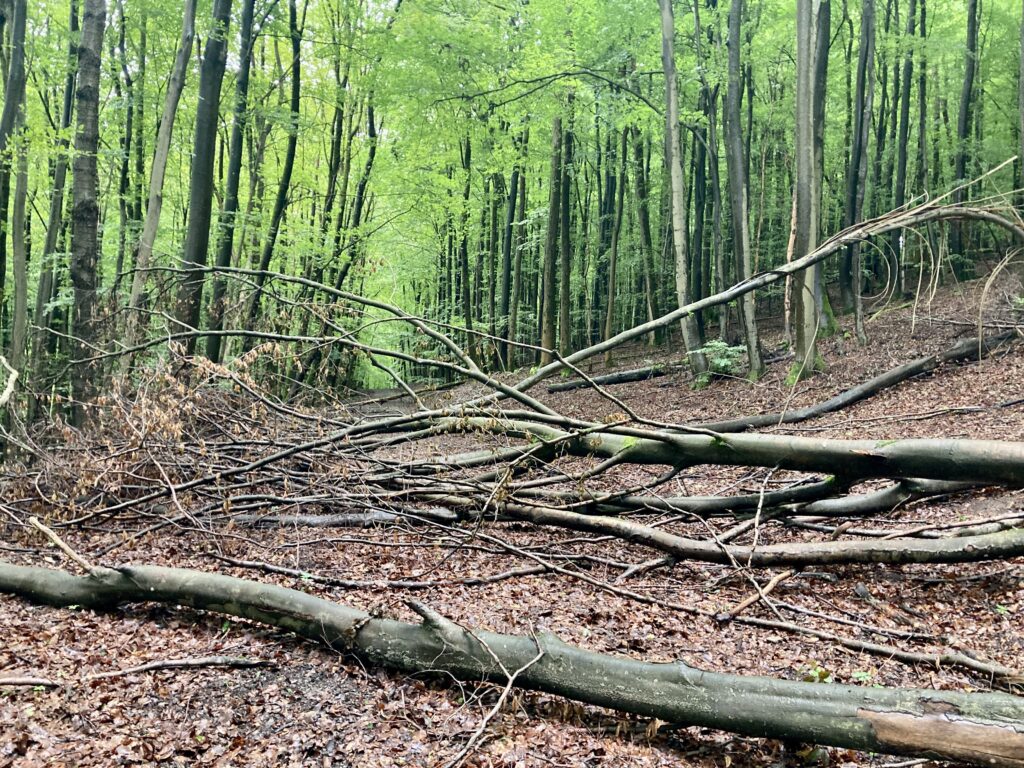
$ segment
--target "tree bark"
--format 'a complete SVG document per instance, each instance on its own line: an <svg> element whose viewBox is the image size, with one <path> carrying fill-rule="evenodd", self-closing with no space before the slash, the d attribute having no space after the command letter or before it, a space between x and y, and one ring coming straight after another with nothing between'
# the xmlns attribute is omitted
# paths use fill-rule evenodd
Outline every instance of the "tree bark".
<svg viewBox="0 0 1024 768"><path fill-rule="evenodd" d="M954 163L955 202L960 203L967 199L966 192L962 186L966 180L969 153L968 148L974 90L974 80L977 64L978 31L977 10L977 0L967 0L967 28L964 75L961 91L957 122L957 142ZM950 235L950 253L956 255L963 256L964 242L960 225L954 221Z"/></svg>
<svg viewBox="0 0 1024 768"><path fill-rule="evenodd" d="M245 131L248 121L248 94L253 52L253 17L255 0L243 0L240 35L241 47L236 85L235 105L230 142L224 201L218 224L219 233L215 261L216 268L230 267L239 201L238 196ZM210 302L208 323L210 330L219 331L223 329L226 287L226 279L218 274L213 277L212 297ZM206 355L212 361L218 363L222 360L222 336L214 335L207 340Z"/></svg>
<svg viewBox="0 0 1024 768"><path fill-rule="evenodd" d="M181 35L170 76L159 126L150 177L147 208L136 255L128 308L127 342L130 346L136 341L142 321L140 315L149 268L160 219L163 199L163 188L177 108L184 86L195 33L194 26L197 0L185 0Z"/></svg>
<svg viewBox="0 0 1024 768"><path fill-rule="evenodd" d="M917 15L916 0L908 0L906 33L904 39L905 51L901 79L898 140L896 144L897 158L894 207L899 208L904 205L906 198L906 185L908 154L910 108L911 94L913 82L913 61ZM897 233L892 240L891 267L889 273L889 291L902 296L905 291L905 268L902 250L902 237Z"/></svg>
<svg viewBox="0 0 1024 768"><path fill-rule="evenodd" d="M674 48L674 18L671 0L659 0L662 38L662 62L666 85L666 162L669 167L671 198L672 239L676 277L676 291L678 304L685 307L690 301L687 227L684 202L685 184L680 154L679 105ZM691 313L680 318L684 345L693 371L699 375L707 372L708 368L706 357L702 351L695 319Z"/></svg>
<svg viewBox="0 0 1024 768"><path fill-rule="evenodd" d="M187 229L181 262L182 275L177 299L176 318L185 327L198 330L210 232L213 196L214 167L221 89L226 63L231 0L214 0L213 13L214 29L207 39L200 71L199 95L192 161ZM187 354L194 354L197 337L190 336L186 343Z"/></svg>
<svg viewBox="0 0 1024 768"><path fill-rule="evenodd" d="M26 80L25 61L25 39L27 16L26 0L14 0L10 44L10 60L7 66L7 75L4 93L4 103L0 118L0 157L4 154L15 127L24 97Z"/></svg>
<svg viewBox="0 0 1024 768"><path fill-rule="evenodd" d="M872 113L874 89L874 59L875 37L874 0L863 0L861 11L860 43L857 67L851 154L848 168L845 225L851 226L862 218L867 175L868 146L870 137L870 117ZM866 335L864 331L861 288L862 282L860 263L860 243L853 243L844 252L840 267L840 284L844 307L855 312L855 332L860 343L866 343Z"/></svg>
<svg viewBox="0 0 1024 768"><path fill-rule="evenodd" d="M97 318L97 265L100 251L97 161L100 63L106 16L106 0L85 0L80 42L78 51L77 124L73 165L71 257L70 277L74 288L73 326L75 337L73 348L76 358L85 359L93 356L98 335ZM85 422L87 405L95 394L98 383L95 379L98 368L95 363L79 363L73 367L71 379L73 400L72 422L79 427Z"/></svg>
<svg viewBox="0 0 1024 768"><path fill-rule="evenodd" d="M259 262L258 269L261 273L269 269L278 234L288 202L297 144L300 103L301 43L301 31L298 26L296 0L288 0L288 13L292 58L291 62L290 117L285 157L269 228ZM259 274L254 278L255 292L250 302L245 327L253 330L257 321L265 276Z"/></svg>
<svg viewBox="0 0 1024 768"><path fill-rule="evenodd" d="M778 738L877 752L956 760L999 768L1024 768L1024 699L1005 694L827 685L703 671L679 661L658 664L605 655L571 646L546 633L533 638L466 630L416 601L409 605L424 620L418 625L378 617L291 589L198 571L148 566L93 569L87 576L75 577L60 571L0 563L0 590L39 603L109 609L121 602L141 601L179 604L245 618L287 630L332 648L354 652L370 662L409 673L431 671L470 681L485 679L508 684L507 670L519 670L517 686L678 724L718 728L750 736Z"/></svg>
<svg viewBox="0 0 1024 768"><path fill-rule="evenodd" d="M737 281L743 281L752 274L752 266L749 224L747 166L744 155L741 117L741 98L742 90L740 61L741 33L741 22L744 6L743 0L733 0L728 17L728 83L725 114L726 154L733 237L733 244ZM739 303L740 315L748 356L750 377L756 380L761 377L765 370L761 355L755 313L755 299L753 293L747 293Z"/></svg>
<svg viewBox="0 0 1024 768"><path fill-rule="evenodd" d="M565 130L562 143L562 168L559 188L560 196L559 213L560 221L559 244L559 349L562 354L569 354L572 350L572 337L571 308L572 294L570 289L572 261L572 215L571 194L574 175L573 167L574 141L571 118L570 126Z"/></svg>
<svg viewBox="0 0 1024 768"><path fill-rule="evenodd" d="M28 149L25 143L24 118L24 110L19 115L15 123L16 157L15 189L13 202L11 234L12 239L14 291L12 332L8 359L11 367L20 371L25 357L28 322L28 247L26 227L26 202L28 182Z"/></svg>
<svg viewBox="0 0 1024 768"><path fill-rule="evenodd" d="M540 365L550 364L553 358L551 352L556 346L557 305L556 270L557 247L560 218L561 149L562 137L561 118L556 116L552 124L552 137L551 162L549 178L547 232L544 245L542 268L542 283L540 341L541 350Z"/></svg>
<svg viewBox="0 0 1024 768"><path fill-rule="evenodd" d="M796 126L796 220L795 253L807 253L816 247L818 238L819 190L815 157L815 112L814 108L816 32L820 0L797 0L797 47ZM794 278L796 293L795 351L796 355L793 377L799 379L814 373L817 362L816 336L818 329L818 318L815 299L818 269L812 267L802 272Z"/></svg>

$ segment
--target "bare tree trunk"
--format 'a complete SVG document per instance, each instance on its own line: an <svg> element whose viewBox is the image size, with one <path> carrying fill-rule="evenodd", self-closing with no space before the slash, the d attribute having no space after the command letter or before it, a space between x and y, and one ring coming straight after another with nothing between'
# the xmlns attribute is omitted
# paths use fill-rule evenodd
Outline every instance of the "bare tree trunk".
<svg viewBox="0 0 1024 768"><path fill-rule="evenodd" d="M60 127L63 134L57 139L56 156L47 224L40 266L40 274L34 313L35 330L33 336L33 348L35 376L39 379L43 378L47 354L50 312L47 308L54 290L54 266L53 262L59 235L64 223L64 194L69 157L68 152L69 144L66 133L71 124L75 98L75 87L77 72L77 55L76 46L79 29L77 0L70 0L69 29L71 36L68 55L68 70L65 81ZM35 404L34 400L30 406L30 415L34 412Z"/></svg>
<svg viewBox="0 0 1024 768"><path fill-rule="evenodd" d="M7 76L5 85L3 110L0 114L0 156L3 154L14 131L24 96L26 80L25 61L26 6L26 0L14 0L11 33L10 61L7 67Z"/></svg>
<svg viewBox="0 0 1024 768"><path fill-rule="evenodd" d="M561 174L561 145L562 139L561 118L556 116L553 120L551 167L549 179L549 190L547 232L543 251L540 344L543 350L540 357L540 365L546 365L553 360L550 350L554 349L556 342L557 309L556 304L556 253L560 219L559 215L561 196L560 190Z"/></svg>
<svg viewBox="0 0 1024 768"><path fill-rule="evenodd" d="M654 246L649 207L649 193L645 159L643 135L637 126L633 126L634 179L637 202L637 214L640 232L640 243L645 302L646 320L650 321L660 316L655 279L655 270L653 257ZM657 335L651 335L651 342L655 343L659 340Z"/></svg>
<svg viewBox="0 0 1024 768"><path fill-rule="evenodd" d="M292 58L291 62L290 121L286 151L280 180L267 236L257 269L262 273L269 269L279 230L287 207L297 145L300 103L301 43L301 31L298 26L296 0L288 0L289 33L291 44ZM263 285L266 279L264 274L257 274L254 279L256 289L249 306L245 328L254 329L258 317ZM252 341L247 338L247 347Z"/></svg>
<svg viewBox="0 0 1024 768"><path fill-rule="evenodd" d="M136 341L141 320L139 316L151 258L159 223L163 199L162 193L177 108L184 85L193 43L196 0L185 0L182 31L170 77L157 135L150 178L147 208L138 245L128 307L128 323L126 337L129 347Z"/></svg>
<svg viewBox="0 0 1024 768"><path fill-rule="evenodd" d="M512 280L510 299L508 339L512 342L518 341L518 328L519 308L523 290L522 264L523 252L526 247L526 236L527 190L525 170L520 172L519 181L518 198L516 219L517 223L514 236ZM509 351L509 366L515 368L515 360L519 357L517 348L513 346ZM524 131L523 146L523 157L525 158L528 139L528 131Z"/></svg>
<svg viewBox="0 0 1024 768"><path fill-rule="evenodd" d="M106 16L106 0L85 0L80 42L78 51L77 124L73 165L71 254L70 275L74 290L74 304L72 326L75 337L73 350L75 358L84 359L93 357L98 334L97 319L97 265L100 249L97 161L100 63ZM98 368L95 363L79 363L73 367L71 379L73 400L72 421L78 427L85 422L86 406L96 392L95 374Z"/></svg>
<svg viewBox="0 0 1024 768"><path fill-rule="evenodd" d="M28 180L28 149L25 145L24 134L24 110L19 114L15 127L16 151L17 155L11 231L12 235L14 294L11 343L8 357L11 367L20 371L25 354L28 320L28 281L27 277L28 247L26 231L26 203Z"/></svg>
<svg viewBox="0 0 1024 768"><path fill-rule="evenodd" d="M230 141L228 166L223 207L218 224L219 234L215 259L216 268L230 267L239 200L238 195L245 130L248 120L248 95L253 49L253 17L255 0L243 0L241 23L241 48L236 85L235 107ZM208 320L210 331L221 331L223 326L226 281L223 275L217 274L214 278ZM222 358L222 336L213 334L207 341L206 354L209 359L219 363Z"/></svg>
<svg viewBox="0 0 1024 768"><path fill-rule="evenodd" d="M896 144L897 160L894 207L898 208L903 206L906 200L906 184L908 153L910 107L913 72L914 43L917 15L916 0L909 0L905 40L906 50L904 56L901 84L898 139ZM894 233L891 244L892 248L891 267L889 274L890 290L894 293L902 295L905 290L905 267L902 249L902 233Z"/></svg>
<svg viewBox="0 0 1024 768"><path fill-rule="evenodd" d="M797 47L796 128L795 146L796 154L796 202L795 253L800 256L813 251L817 244L819 193L815 157L815 123L814 104L816 33L821 0L797 0ZM793 373L797 379L811 374L815 368L817 356L816 339L818 320L815 299L815 267L801 271L795 278L796 296L795 349L796 361Z"/></svg>
<svg viewBox="0 0 1024 768"><path fill-rule="evenodd" d="M616 307L616 298L617 266L622 226L628 162L628 129L623 128L621 132L620 155L620 168L609 252L608 281L608 295L603 337L606 341L614 335ZM610 365L612 361L612 349L605 352L605 363Z"/></svg>
<svg viewBox="0 0 1024 768"><path fill-rule="evenodd" d="M507 193L506 212L502 236L502 245L500 275L500 286L497 333L501 340L498 345L498 354L502 367L509 367L510 361L508 341L513 339L513 331L509 317L512 293L514 235L516 216L516 203L518 195L521 171L518 156L511 173ZM522 137L518 137L513 141L518 153L522 141Z"/></svg>
<svg viewBox="0 0 1024 768"><path fill-rule="evenodd" d="M24 43L26 24L26 0L15 0L11 30L10 62L7 61L3 109L0 115L0 332L3 324L2 310L5 305L7 262L7 223L10 195L11 161L6 149L20 119L26 79ZM3 31L0 27L0 48L3 41Z"/></svg>
<svg viewBox="0 0 1024 768"><path fill-rule="evenodd" d="M1018 152L1020 156L1018 160L1021 170L1020 179L1018 182L1018 188L1024 188L1024 2L1022 2L1022 17L1020 30L1018 88L1018 139L1019 143Z"/></svg>
<svg viewBox="0 0 1024 768"><path fill-rule="evenodd" d="M562 168L560 182L560 201L559 208L560 224L559 247L560 254L559 293L559 349L562 354L568 354L572 352L571 295L572 240L571 235L572 214L571 193L573 174L573 161L574 141L571 118L570 125L564 132L562 152Z"/></svg>
<svg viewBox="0 0 1024 768"><path fill-rule="evenodd" d="M677 301L681 307L689 303L689 268L687 248L687 227L684 204L685 184L680 154L679 105L674 54L674 19L671 0L659 0L662 37L662 61L666 84L666 158L671 178L672 236L675 259ZM693 371L698 375L708 372L708 364L701 347L695 319L691 314L681 319L684 345Z"/></svg>
<svg viewBox="0 0 1024 768"><path fill-rule="evenodd" d="M201 302L207 260L213 197L214 163L221 87L226 64L227 37L230 20L231 0L215 0L213 10L214 29L207 40L200 72L199 103L197 110L189 198L188 224L181 262L182 273L176 310L176 319L188 328L199 329ZM196 337L190 336L186 343L187 353L195 353Z"/></svg>
<svg viewBox="0 0 1024 768"><path fill-rule="evenodd" d="M968 154L967 144L970 131L974 85L974 80L977 64L978 34L977 9L977 0L967 0L967 32L964 75L961 92L957 123L957 142L954 165L954 182L957 188L954 194L954 201L959 203L967 199L965 190L961 187L966 181ZM961 225L955 221L951 226L950 241L950 253L963 256L963 239Z"/></svg>
<svg viewBox="0 0 1024 768"><path fill-rule="evenodd" d="M747 166L744 156L740 106L741 88L740 48L742 43L741 22L744 5L743 0L733 0L728 17L728 85L725 114L726 154L733 235L733 246L737 273L736 282L746 280L752 273L748 204ZM755 314L754 293L747 293L739 304L741 321L748 355L750 377L756 380L764 374L764 365L761 358Z"/></svg>
<svg viewBox="0 0 1024 768"><path fill-rule="evenodd" d="M874 58L875 36L874 0L862 0L860 39L857 68L851 153L848 170L844 226L849 227L862 219L867 174L867 160L874 87ZM843 253L840 268L840 283L845 308L854 310L855 332L861 344L866 343L866 336L864 331L861 286L860 243L852 243Z"/></svg>

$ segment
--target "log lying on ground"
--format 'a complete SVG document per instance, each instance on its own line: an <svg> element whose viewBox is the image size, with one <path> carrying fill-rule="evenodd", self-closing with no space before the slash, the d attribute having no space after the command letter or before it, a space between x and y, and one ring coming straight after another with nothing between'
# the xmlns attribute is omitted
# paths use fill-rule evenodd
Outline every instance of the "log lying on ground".
<svg viewBox="0 0 1024 768"><path fill-rule="evenodd" d="M587 510L607 514L620 514L631 511L668 512L682 512L700 517L731 516L772 511L774 518L802 515L825 517L847 517L868 516L892 511L910 501L927 497L942 496L978 488L978 484L969 482L950 482L934 480L904 479L882 489L868 493L843 496L838 494L845 488L833 477L825 480L794 485L787 488L760 493L731 496L617 496L609 493L607 499L595 497Z"/></svg>
<svg viewBox="0 0 1024 768"><path fill-rule="evenodd" d="M315 527L348 527L359 528L390 524L409 519L406 515L379 510L362 513L314 514L293 514L237 515L232 518L234 523L261 528L282 528L302 526ZM455 523L458 517L450 511L438 508L415 510L415 517L441 523Z"/></svg>
<svg viewBox="0 0 1024 768"><path fill-rule="evenodd" d="M684 467L706 464L765 467L840 475L843 480L910 477L928 479L985 483L1017 487L1024 485L1024 442L950 439L861 440L841 440L767 434L672 434L647 430L618 428L614 431L597 431L579 435L537 422L469 418L448 421L453 430L475 430L559 442L565 451L579 456L616 457L632 463Z"/></svg>
<svg viewBox="0 0 1024 768"><path fill-rule="evenodd" d="M545 634L532 638L463 629L420 603L409 604L424 620L416 624L384 619L291 589L191 570L146 566L93 569L88 576L76 577L62 571L0 563L0 590L51 605L108 608L125 601L151 601L183 605L241 617L288 630L319 643L354 652L376 664L408 672L445 672L460 680L507 682L506 670L519 670L516 685L586 703L680 724L717 728L749 736L784 739L882 753L957 760L981 766L1024 768L1024 698L998 693L962 693L923 689L887 689L818 684L702 671L680 662L650 663L586 651Z"/></svg>
<svg viewBox="0 0 1024 768"><path fill-rule="evenodd" d="M582 514L562 509L506 504L499 509L506 516L540 525L615 537L660 551L679 561L692 560L730 565L737 562L755 567L800 567L813 565L866 564L954 563L992 561L1024 556L1024 528L1013 528L992 533L936 539L900 538L881 540L842 540L822 542L801 542L756 546L730 545L684 537L623 518Z"/></svg>
<svg viewBox="0 0 1024 768"><path fill-rule="evenodd" d="M574 379L554 384L548 386L547 390L552 393L570 391L591 386L593 384L604 386L647 380L683 370L689 370L689 366L685 364L661 364L641 368L619 371L614 373L591 377L589 381L581 379Z"/></svg>
<svg viewBox="0 0 1024 768"><path fill-rule="evenodd" d="M779 425L796 423L840 410L848 406L869 398L882 391L912 378L932 371L943 363L959 362L987 355L999 345L1017 337L1016 331L1009 331L980 339L976 338L963 339L944 352L922 357L887 371L865 382L855 386L821 403L789 411L755 415L701 424L701 428L720 433L733 433Z"/></svg>

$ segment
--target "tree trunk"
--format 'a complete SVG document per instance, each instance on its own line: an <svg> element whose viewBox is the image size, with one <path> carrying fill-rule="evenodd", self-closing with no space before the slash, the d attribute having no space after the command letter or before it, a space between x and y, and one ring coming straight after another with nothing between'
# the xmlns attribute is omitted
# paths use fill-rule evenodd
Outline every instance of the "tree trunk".
<svg viewBox="0 0 1024 768"><path fill-rule="evenodd" d="M917 16L916 0L909 0L905 41L906 50L904 56L901 80L898 139L896 144L897 160L894 207L899 208L904 205L906 198L906 185L908 153L910 107L913 73L914 42ZM889 291L902 296L905 291L905 267L902 249L903 233L894 233L891 245L892 251L889 275Z"/></svg>
<svg viewBox="0 0 1024 768"><path fill-rule="evenodd" d="M516 218L517 222L514 235L512 281L510 297L508 339L515 343L518 339L518 326L519 308L523 291L523 281L522 268L523 252L527 246L526 238L527 230L526 216L527 212L527 192L526 175L524 169L519 176L518 200ZM509 366L515 368L515 360L519 357L517 347L511 346L509 353ZM524 131L522 150L525 159L528 140L528 131Z"/></svg>
<svg viewBox="0 0 1024 768"><path fill-rule="evenodd" d="M637 215L640 232L640 252L645 300L646 320L650 321L660 316L655 279L654 252L654 243L650 218L648 182L644 146L650 143L644 141L643 135L637 126L633 126L634 181L637 203ZM652 346L659 341L657 335L651 335Z"/></svg>
<svg viewBox="0 0 1024 768"><path fill-rule="evenodd" d="M814 108L816 32L821 0L797 0L797 47L796 126L795 148L796 152L796 221L794 250L798 257L814 250L817 244L819 193L815 157L815 112ZM816 338L818 322L815 299L816 281L816 268L810 268L795 276L796 296L795 348L796 360L792 377L799 379L811 374L814 370L817 362Z"/></svg>
<svg viewBox="0 0 1024 768"><path fill-rule="evenodd" d="M508 341L513 340L513 332L509 316L512 292L513 262L513 242L517 197L519 193L519 184L521 172L518 158L511 172L507 193L506 212L502 236L502 244L500 274L500 285L497 334L501 339L498 344L498 354L502 367L509 367L510 359ZM518 151L521 139L516 139L514 143Z"/></svg>
<svg viewBox="0 0 1024 768"><path fill-rule="evenodd" d="M659 0L662 38L662 62L666 85L666 159L670 176L672 237L676 275L676 291L678 304L684 306L689 303L689 267L687 241L687 227L684 204L685 184L680 154L679 105L674 52L674 19L671 0ZM691 314L681 318L684 345L693 371L698 375L706 373L708 369L706 357L702 351L695 319Z"/></svg>
<svg viewBox="0 0 1024 768"><path fill-rule="evenodd" d="M748 203L747 165L744 158L740 103L742 86L740 61L741 25L744 4L742 0L733 0L728 17L728 85L725 114L726 155L730 197L732 230L737 282L745 280L752 274ZM747 293L739 304L741 321L748 355L750 377L756 380L764 374L764 366L760 352L755 313L754 293Z"/></svg>
<svg viewBox="0 0 1024 768"><path fill-rule="evenodd" d="M16 169L11 231L12 237L14 294L11 343L8 357L11 367L20 371L24 359L28 324L28 280L27 276L28 248L26 228L26 202L28 182L28 148L25 143L24 112L19 113L15 126L16 152Z"/></svg>
<svg viewBox="0 0 1024 768"><path fill-rule="evenodd" d="M860 45L858 55L851 152L848 169L844 226L849 227L862 219L867 175L867 162L874 89L874 57L875 37L874 0L863 0L861 11ZM862 282L860 263L860 243L852 243L844 252L840 267L840 282L844 308L854 312L856 336L861 344L867 343L864 330L861 286Z"/></svg>
<svg viewBox="0 0 1024 768"><path fill-rule="evenodd" d="M968 144L971 121L974 89L974 80L977 64L978 34L977 9L977 0L967 0L967 28L964 76L961 91L957 123L957 141L954 164L955 202L960 203L967 199L966 191L962 186L966 180L968 156ZM950 235L950 254L964 256L964 246L961 226L954 221Z"/></svg>
<svg viewBox="0 0 1024 768"><path fill-rule="evenodd" d="M547 233L544 245L542 268L542 290L540 320L540 345L542 349L540 357L540 365L549 364L553 358L551 352L556 346L556 325L557 321L556 290L556 266L558 233L560 225L561 144L562 140L561 118L556 116L553 120L552 134L551 167L549 178Z"/></svg>
<svg viewBox="0 0 1024 768"><path fill-rule="evenodd" d="M571 312L572 293L570 289L572 261L572 209L571 200L572 182L574 177L573 166L574 138L570 119L570 127L565 130L562 145L562 168L560 182L560 199L559 210L560 222L559 245L560 256L559 261L560 268L559 277L559 349L562 355L572 352L572 335Z"/></svg>
<svg viewBox="0 0 1024 768"><path fill-rule="evenodd" d="M198 330L210 232L213 196L214 166L221 89L226 63L228 27L230 22L231 0L214 0L213 13L214 29L207 39L200 71L199 95L192 161L187 229L181 262L182 273L175 316L185 327ZM187 354L195 353L196 337L190 336L186 342Z"/></svg>
<svg viewBox="0 0 1024 768"><path fill-rule="evenodd" d="M656 664L600 654L565 644L549 633L530 638L467 630L414 600L409 606L424 619L419 625L384 619L295 590L221 575L153 566L123 566L116 569L96 568L82 578L54 570L0 563L0 590L43 604L109 609L121 602L145 601L178 604L233 615L285 629L332 648L354 652L369 661L407 673L436 672L469 681L489 680L510 685L509 670L516 670L515 685L681 725L712 727L756 737L768 737L884 753L957 760L997 768L1023 768L1024 744L1024 700L1012 695L830 685L702 671L680 661Z"/></svg>
<svg viewBox="0 0 1024 768"><path fill-rule="evenodd" d="M255 0L243 0L240 35L241 47L236 85L235 106L229 150L229 156L224 201L218 225L219 232L215 262L217 268L230 267L234 240L234 235L239 201L238 197L245 129L248 122L248 95L253 49L253 17ZM214 278L208 323L211 331L219 331L223 329L226 287L226 281L223 275L217 274ZM213 334L207 341L206 356L216 364L222 361L222 336Z"/></svg>
<svg viewBox="0 0 1024 768"><path fill-rule="evenodd" d="M140 314L146 282L162 208L163 188L177 108L184 86L193 43L196 0L185 0L181 36L170 75L156 141L150 179L147 208L138 245L128 307L128 323L126 337L129 347L137 340L139 326L143 324Z"/></svg>
<svg viewBox="0 0 1024 768"><path fill-rule="evenodd" d="M300 103L301 43L301 32L298 26L296 0L288 0L289 33L292 53L290 101L289 105L290 119L285 157L278 189L267 235L258 265L259 272L264 273L269 269L279 230L287 207L297 146ZM266 278L264 274L258 274L254 277L255 291L249 306L245 328L254 329L258 318L263 286Z"/></svg>
<svg viewBox="0 0 1024 768"><path fill-rule="evenodd" d="M59 236L64 224L64 194L69 157L68 152L69 142L65 135L71 124L75 98L75 88L77 68L77 42L79 30L77 0L70 0L69 29L71 40L68 53L68 69L65 81L60 125L61 134L57 141L53 179L45 237L40 266L40 274L35 303L34 320L36 328L33 335L33 350L35 375L41 379L45 373L50 323L50 312L47 308L54 290L54 258ZM31 401L30 415L35 412L35 401Z"/></svg>
<svg viewBox="0 0 1024 768"><path fill-rule="evenodd" d="M628 130L624 127L621 132L621 139L619 155L620 167L612 226L611 240L609 249L608 270L608 294L603 339L607 340L614 335L616 304L616 286L618 275L618 257L621 235L628 162L627 150L628 136ZM612 361L612 354L610 348L605 354L605 365L610 365Z"/></svg>
<svg viewBox="0 0 1024 768"><path fill-rule="evenodd" d="M26 0L14 0L10 44L10 60L7 66L7 76L5 84L3 109L0 113L0 157L4 154L11 136L12 136L24 96L26 80L25 61L25 40L27 16Z"/></svg>
<svg viewBox="0 0 1024 768"><path fill-rule="evenodd" d="M106 0L85 0L80 42L78 51L77 124L73 165L71 254L70 275L74 291L74 305L72 323L75 336L73 352L77 359L85 359L95 356L98 333L97 318L97 265L100 251L97 161L100 61L106 16ZM72 421L78 427L85 422L86 406L95 394L98 382L94 379L98 366L94 363L78 363L73 367L71 379L73 400Z"/></svg>

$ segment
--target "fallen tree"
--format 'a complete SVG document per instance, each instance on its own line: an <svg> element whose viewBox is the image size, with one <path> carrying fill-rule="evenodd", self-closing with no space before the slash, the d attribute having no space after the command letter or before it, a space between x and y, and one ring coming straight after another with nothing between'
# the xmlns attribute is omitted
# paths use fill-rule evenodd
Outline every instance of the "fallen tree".
<svg viewBox="0 0 1024 768"><path fill-rule="evenodd" d="M936 354L924 356L889 370L867 381L850 388L827 400L807 407L779 412L753 415L713 422L701 423L701 427L718 433L731 433L779 425L796 423L837 411L873 396L912 378L931 372L941 364L982 358L1000 346L1017 337L1017 331L1009 331L982 338L962 339L945 351Z"/></svg>
<svg viewBox="0 0 1024 768"><path fill-rule="evenodd" d="M243 618L284 629L336 649L354 652L370 662L406 672L443 672L463 681L491 681L561 695L577 701L680 724L716 728L750 736L776 738L883 753L962 761L973 765L1024 768L1024 698L998 693L963 693L923 689L891 689L819 684L703 671L681 662L651 663L596 653L563 643L551 634L526 637L467 630L416 601L408 604L423 620L417 624L381 618L291 589L192 570L147 566L97 567L80 577L56 570L0 563L0 590L38 603L110 609L122 602L155 602L184 605Z"/></svg>

